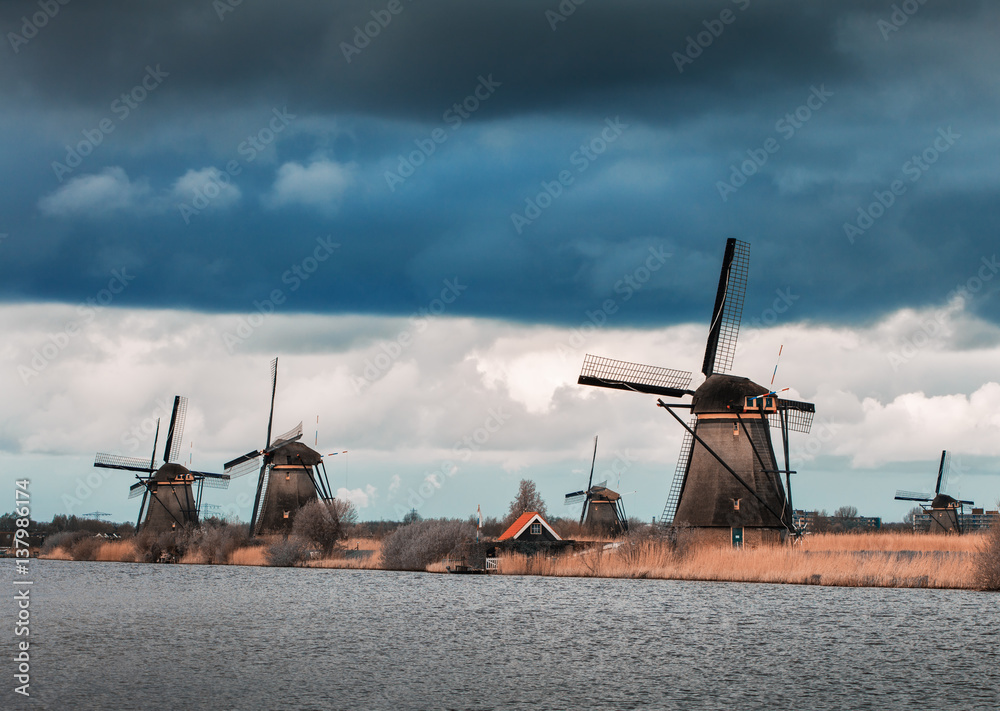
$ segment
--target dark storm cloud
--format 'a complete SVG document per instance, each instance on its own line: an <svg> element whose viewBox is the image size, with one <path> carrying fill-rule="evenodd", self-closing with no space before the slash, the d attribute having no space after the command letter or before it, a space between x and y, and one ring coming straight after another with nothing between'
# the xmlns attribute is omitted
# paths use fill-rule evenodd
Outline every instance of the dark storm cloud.
<svg viewBox="0 0 1000 711"><path fill-rule="evenodd" d="M759 319L786 288L796 297L784 319L866 320L901 306L940 303L993 255L1000 220L995 169L998 53L992 32L998 12L988 3L658 2L420 2L380 3L215 3L67 4L30 35L38 3L6 3L0 11L8 55L0 68L4 173L2 292L5 299L81 301L100 289L111 269L129 266L138 275L121 304L245 311L278 288L289 311L409 313L427 305L455 276L469 286L449 312L575 324L608 297L622 301L619 323L663 323L706 318L725 236L753 242L753 268L745 315ZM186 186L235 161L234 188L195 214L179 212ZM71 173L57 175L52 166L89 134L102 139ZM651 248L672 254L637 290L628 286ZM421 144L435 152L398 184L385 179ZM318 239L330 234L340 246L331 258L300 278ZM973 294L973 308L992 319L993 280ZM450 108L481 87L478 108L458 121ZM560 193L532 220L530 204L547 186ZM606 152L590 160L579 153L606 130ZM897 179L906 187L887 207L876 204ZM911 161L930 150L926 171ZM941 130L959 136L942 148ZM381 18L378 33L357 34ZM574 182L557 188L563 170Z"/></svg>

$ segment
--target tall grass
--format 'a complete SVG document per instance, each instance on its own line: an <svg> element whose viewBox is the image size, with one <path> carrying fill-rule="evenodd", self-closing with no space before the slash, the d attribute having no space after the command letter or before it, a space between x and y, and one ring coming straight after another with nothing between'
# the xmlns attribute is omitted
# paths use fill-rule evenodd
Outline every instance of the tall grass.
<svg viewBox="0 0 1000 711"><path fill-rule="evenodd" d="M234 551L229 555L228 563L232 565L263 566L268 565L266 553L266 548L259 546L247 546Z"/></svg>
<svg viewBox="0 0 1000 711"><path fill-rule="evenodd" d="M504 574L667 579L896 587L976 588L974 573L979 536L951 537L902 534L891 536L823 535L794 546L765 546L741 549L691 544L681 550L667 541L652 539L632 544L627 543L615 550L589 550L550 557L509 554L500 557L500 572Z"/></svg>
<svg viewBox="0 0 1000 711"><path fill-rule="evenodd" d="M378 539L366 539L352 538L344 542L344 548L321 558L310 560L305 564L309 567L344 569L381 569L382 541Z"/></svg>
<svg viewBox="0 0 1000 711"><path fill-rule="evenodd" d="M94 560L108 562L136 562L136 551L133 539L120 540L104 542L97 551Z"/></svg>

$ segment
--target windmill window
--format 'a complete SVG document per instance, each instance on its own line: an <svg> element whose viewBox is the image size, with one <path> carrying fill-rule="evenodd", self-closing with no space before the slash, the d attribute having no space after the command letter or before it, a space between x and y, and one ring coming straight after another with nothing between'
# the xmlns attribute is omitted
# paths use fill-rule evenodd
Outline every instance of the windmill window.
<svg viewBox="0 0 1000 711"><path fill-rule="evenodd" d="M290 473L286 473L286 481L290 481Z"/></svg>
<svg viewBox="0 0 1000 711"><path fill-rule="evenodd" d="M738 424L734 424L733 427L733 436L738 436L739 434L739 428Z"/></svg>
<svg viewBox="0 0 1000 711"><path fill-rule="evenodd" d="M530 530L531 535L540 535L541 531L541 525L538 523L532 523Z"/></svg>
<svg viewBox="0 0 1000 711"><path fill-rule="evenodd" d="M289 517L290 511L283 511L283 517L286 519L290 518Z"/></svg>

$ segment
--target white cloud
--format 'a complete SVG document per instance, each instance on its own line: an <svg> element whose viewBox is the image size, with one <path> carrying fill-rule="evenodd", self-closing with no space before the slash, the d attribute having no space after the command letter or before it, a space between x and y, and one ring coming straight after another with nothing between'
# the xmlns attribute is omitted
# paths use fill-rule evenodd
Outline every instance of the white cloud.
<svg viewBox="0 0 1000 711"><path fill-rule="evenodd" d="M373 504L378 490L372 485L367 485L363 488L348 489L344 487L339 488L336 493L336 498L349 501L359 509L364 509Z"/></svg>
<svg viewBox="0 0 1000 711"><path fill-rule="evenodd" d="M596 471L612 470L624 490L640 492L629 503L629 514L648 519L661 513L681 442L681 429L655 404L656 398L576 385L584 352L696 371L703 355L705 326L685 325L649 330L603 328L577 329L520 325L489 319L447 318L431 320L374 381L359 391L353 385L387 340L408 326L406 318L273 314L231 355L221 337L239 322L239 315L124 309L105 309L70 338L61 335L81 318L72 304L1 305L0 382L0 446L7 464L0 479L28 468L51 472L52 492L71 491L89 474L96 450L148 457L159 404L178 393L191 398L185 445L199 468L214 472L228 459L261 445L270 401L268 361L280 355L274 431L319 418L320 452L350 450L349 486L347 457L326 458L330 479L371 518L398 518L396 507L417 508L422 516L465 516L481 504L485 516L502 514L522 477L535 480L551 508L581 483L577 470L589 471L593 437L600 434ZM785 346L775 385L790 388L789 396L816 402L818 413L813 435L791 435L796 503L831 509L852 502L871 516L893 511L893 490L918 486L911 475L933 466L943 448L972 462L961 493L989 505L996 499L996 487L984 473L999 472L1000 396L995 364L1000 361L1000 330L951 305L944 309L898 312L877 323L856 327L790 323L741 333L735 372L768 384L779 344ZM114 474L82 510L66 511L57 493L38 497L38 516L103 509L121 520L135 517L125 481ZM254 483L249 476L226 491L205 492L211 503L228 504L250 491L240 516L249 518ZM939 315L936 335L895 368L887 355L900 349ZM17 373L41 352L56 354L25 384ZM957 336L970 330L979 334L972 344Z"/></svg>
<svg viewBox="0 0 1000 711"><path fill-rule="evenodd" d="M43 213L52 216L66 216L84 214L97 215L136 207L149 193L148 183L143 180L131 182L124 170L119 167L110 167L97 174L82 175L71 179L53 193L40 199L39 206Z"/></svg>
<svg viewBox="0 0 1000 711"><path fill-rule="evenodd" d="M295 162L284 163L279 169L271 191L264 199L264 205L272 208L298 204L328 210L336 209L345 191L353 184L355 166L351 164L340 164L334 161L320 159L305 165Z"/></svg>
<svg viewBox="0 0 1000 711"><path fill-rule="evenodd" d="M198 209L213 208L228 208L238 203L241 198L242 194L239 188L233 184L229 175L213 167L207 167L200 170L190 169L173 184L172 192L175 199L194 204ZM198 207L204 203L204 208Z"/></svg>

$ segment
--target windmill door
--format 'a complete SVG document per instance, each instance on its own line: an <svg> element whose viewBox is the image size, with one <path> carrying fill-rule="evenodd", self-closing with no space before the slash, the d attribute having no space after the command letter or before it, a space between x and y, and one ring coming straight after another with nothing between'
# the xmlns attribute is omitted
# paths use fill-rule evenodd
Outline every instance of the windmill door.
<svg viewBox="0 0 1000 711"><path fill-rule="evenodd" d="M732 527L732 544L734 548L743 548L743 539L744 531L742 527Z"/></svg>

